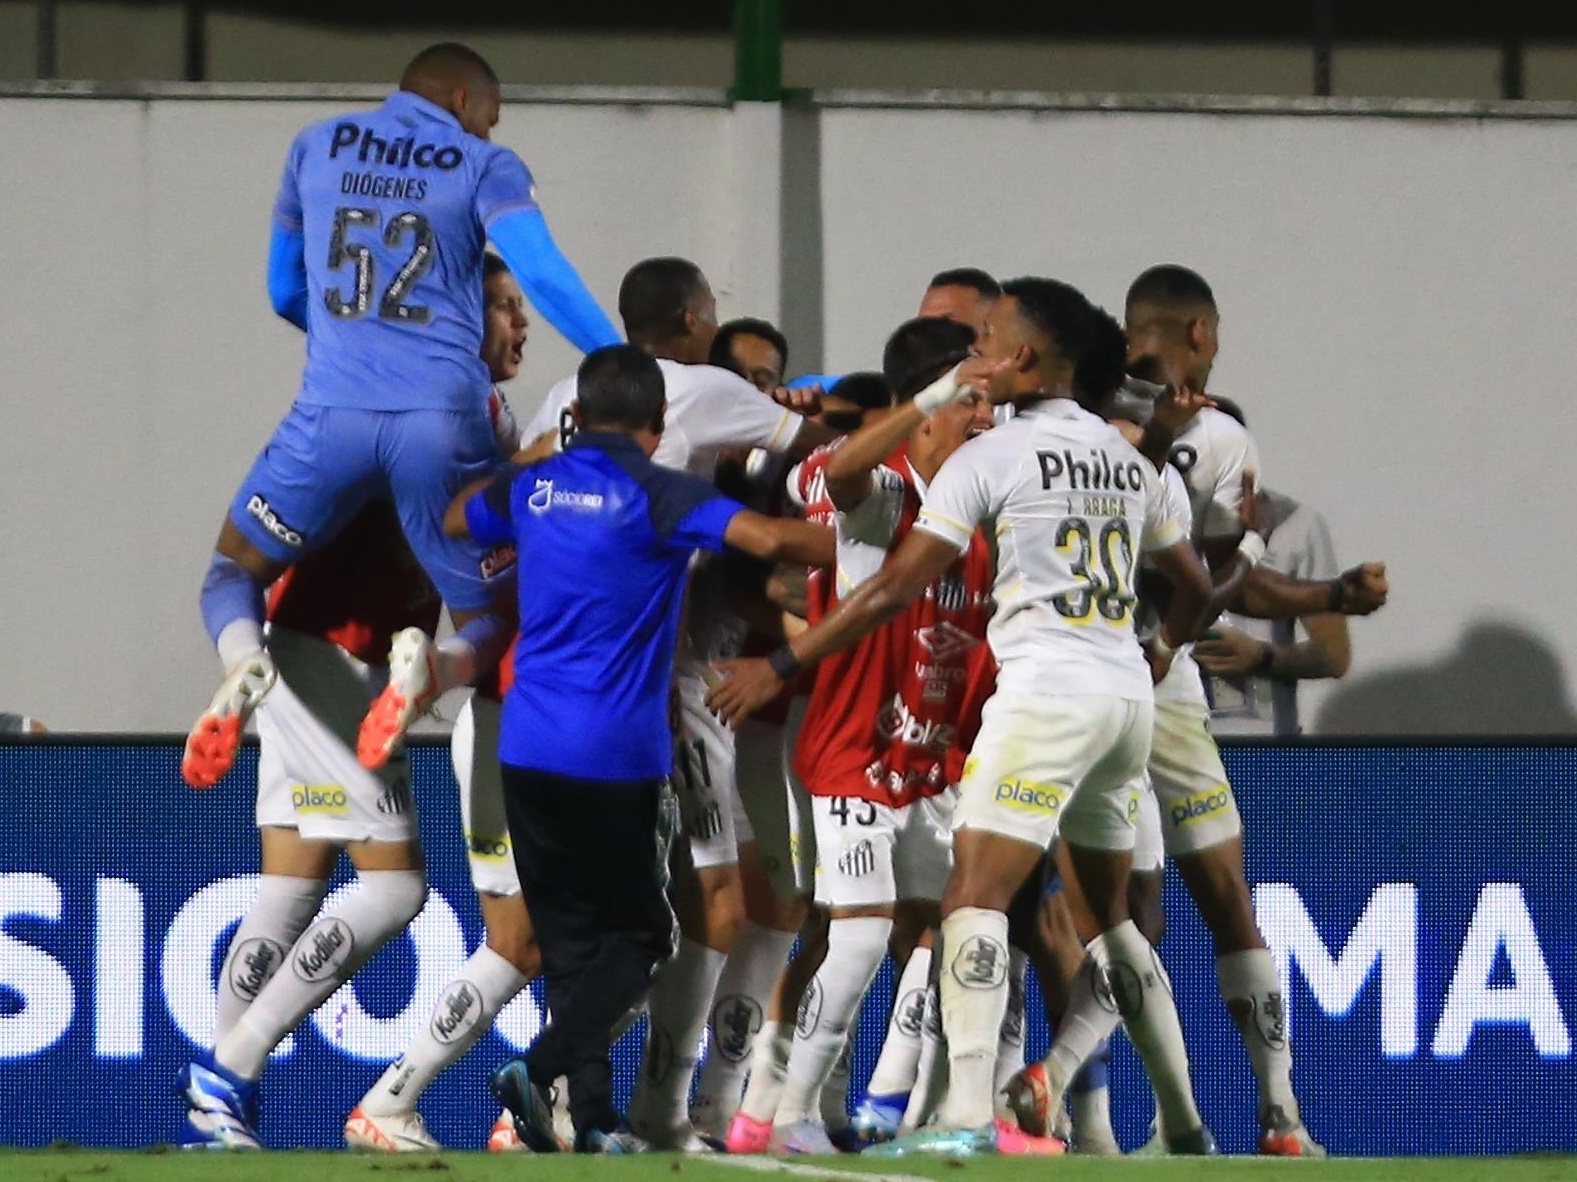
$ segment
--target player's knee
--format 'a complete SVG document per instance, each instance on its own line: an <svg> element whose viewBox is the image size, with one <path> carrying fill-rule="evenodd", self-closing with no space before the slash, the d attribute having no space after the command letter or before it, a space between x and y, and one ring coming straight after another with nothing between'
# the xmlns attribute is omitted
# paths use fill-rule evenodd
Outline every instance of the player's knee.
<svg viewBox="0 0 1577 1182"><path fill-rule="evenodd" d="M1128 890L1130 915L1141 932L1152 945L1158 945L1165 934L1166 919L1162 901L1163 874L1159 872L1135 871L1130 875Z"/></svg>
<svg viewBox="0 0 1577 1182"><path fill-rule="evenodd" d="M403 927L413 921L425 905L428 893L428 886L424 873L419 870L381 870L360 872L361 889L378 899L380 912L392 926Z"/></svg>
<svg viewBox="0 0 1577 1182"><path fill-rule="evenodd" d="M541 951L522 901L518 908L510 907L484 906L484 919L487 924L486 943L491 950L508 961L528 979L534 979L541 972ZM507 902L519 901L519 896L512 896Z"/></svg>

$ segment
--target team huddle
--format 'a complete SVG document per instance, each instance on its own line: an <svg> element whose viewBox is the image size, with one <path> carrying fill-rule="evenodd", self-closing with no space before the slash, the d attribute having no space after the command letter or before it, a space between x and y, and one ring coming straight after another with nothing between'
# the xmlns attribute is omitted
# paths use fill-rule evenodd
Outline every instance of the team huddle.
<svg viewBox="0 0 1577 1182"><path fill-rule="evenodd" d="M268 284L274 309L308 336L302 392L232 500L202 590L203 617L227 673L188 741L181 771L199 789L228 772L248 719L257 720L262 875L220 971L214 1045L181 1072L185 1146L260 1148L258 1084L273 1048L422 910L427 889L402 747L407 728L446 690L474 686L451 737L467 850L487 937L439 994L429 1023L346 1116L347 1146L382 1151L436 1150L417 1101L531 979L544 976L550 1017L530 1051L495 1070L477 1136L495 1151L1116 1154L1104 1064L1119 1025L1139 1053L1156 1095L1152 1153L1211 1154L1158 942L1163 862L1172 858L1214 940L1221 993L1256 1073L1262 1153L1320 1156L1293 1089L1278 970L1254 919L1234 798L1210 728L1206 681L1191 651L1224 610L1263 620L1373 613L1388 595L1383 565L1368 562L1330 579L1296 579L1267 568L1253 437L1206 394L1219 316L1206 280L1180 265L1150 267L1129 286L1122 325L1065 282L964 269L939 273L886 343L879 369L785 384L791 343L765 320L719 321L700 268L667 256L636 263L620 284L617 332L551 240L526 166L487 137L500 111L497 76L469 49L443 44L418 54L384 107L315 124L296 137L276 205ZM499 388L520 371L527 332L525 298L588 356L522 426ZM850 1096L849 1045L885 956L899 967L885 1039L868 1087ZM613 1106L609 1046L644 1015L648 1034L628 1111ZM1044 1061L1024 1062L1024 1012L1042 1004L1055 1038ZM357 886L321 907L340 853L355 865Z"/></svg>

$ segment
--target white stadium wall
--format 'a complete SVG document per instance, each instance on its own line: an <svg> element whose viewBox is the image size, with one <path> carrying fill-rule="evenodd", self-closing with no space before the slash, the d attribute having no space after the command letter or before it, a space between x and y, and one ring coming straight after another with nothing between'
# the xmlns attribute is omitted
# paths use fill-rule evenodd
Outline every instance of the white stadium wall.
<svg viewBox="0 0 1577 1182"><path fill-rule="evenodd" d="M1566 733L1576 731L1577 624L1567 543L1577 498L1566 479L1577 298L1568 270L1576 229L1577 118L1423 118L1121 110L890 108L831 97L822 109L788 113L693 95L678 102L511 102L497 134L532 164L555 235L610 311L623 269L646 254L685 253L708 270L727 314L780 315L801 347L795 369L869 367L934 270L964 264L1067 278L1116 311L1131 276L1158 260L1188 263L1213 282L1224 317L1216 389L1246 406L1270 485L1312 502L1328 516L1343 561L1380 556L1391 565L1393 605L1354 626L1354 671L1307 719L1325 730L1401 733ZM219 673L196 612L196 591L224 505L296 388L302 340L268 311L263 282L269 211L283 155L296 128L348 103L271 98L52 98L0 97L0 218L8 229L0 301L0 709L25 711L62 730L184 730ZM572 350L538 321L513 401L525 412L576 362Z"/></svg>

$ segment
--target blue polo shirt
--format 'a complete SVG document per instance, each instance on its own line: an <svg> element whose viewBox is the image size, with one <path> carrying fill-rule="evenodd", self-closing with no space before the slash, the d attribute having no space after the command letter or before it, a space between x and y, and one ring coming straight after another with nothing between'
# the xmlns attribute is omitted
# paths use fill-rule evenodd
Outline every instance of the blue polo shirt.
<svg viewBox="0 0 1577 1182"><path fill-rule="evenodd" d="M744 508L700 478L659 467L626 435L581 430L562 453L528 468L511 467L466 503L466 517L472 536L486 547L514 543L518 553L520 629L512 687L503 704L499 757L503 764L598 781L667 777L673 768L668 712L679 621L690 557L695 550L722 551L727 524Z"/></svg>

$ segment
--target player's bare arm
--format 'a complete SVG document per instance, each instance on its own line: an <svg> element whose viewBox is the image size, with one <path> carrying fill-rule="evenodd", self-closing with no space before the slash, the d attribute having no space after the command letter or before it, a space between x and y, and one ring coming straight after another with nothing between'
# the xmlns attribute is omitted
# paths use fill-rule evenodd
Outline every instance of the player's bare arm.
<svg viewBox="0 0 1577 1182"><path fill-rule="evenodd" d="M911 532L878 573L862 584L831 613L768 658L721 662L716 666L726 678L708 694L708 706L731 725L736 725L780 692L787 678L833 653L848 648L895 617L958 558L956 546L921 529Z"/></svg>
<svg viewBox="0 0 1577 1182"><path fill-rule="evenodd" d="M1240 614L1261 619L1299 618L1326 613L1362 616L1372 614L1386 604L1389 588L1385 564L1381 562L1365 562L1344 572L1336 579L1315 581L1290 578L1263 567L1255 567L1231 608Z"/></svg>
<svg viewBox="0 0 1577 1182"><path fill-rule="evenodd" d="M1351 652L1349 630L1344 616L1336 613L1323 613L1313 616L1303 617L1300 621L1308 635L1307 640L1291 645L1262 641L1234 628L1214 629L1194 647L1194 656L1203 669L1214 676L1232 677L1250 675L1287 681L1341 678L1349 669Z"/></svg>
<svg viewBox="0 0 1577 1182"><path fill-rule="evenodd" d="M769 562L791 562L809 566L830 566L835 561L836 541L833 531L798 519L770 517L751 510L744 510L733 517L724 533L724 540L729 546Z"/></svg>

